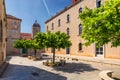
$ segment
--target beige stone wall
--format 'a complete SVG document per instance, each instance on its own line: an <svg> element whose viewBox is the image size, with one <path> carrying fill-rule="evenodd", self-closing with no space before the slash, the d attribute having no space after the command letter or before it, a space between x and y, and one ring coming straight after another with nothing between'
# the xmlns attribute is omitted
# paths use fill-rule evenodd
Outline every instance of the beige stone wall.
<svg viewBox="0 0 120 80"><path fill-rule="evenodd" d="M67 9L60 14L47 22L46 23L46 31L56 32L57 31L65 32L66 34L66 29L69 28L70 30L70 39L72 43L72 46L70 48L70 55L86 56L93 56L94 58L95 54L95 44L93 44L87 47L85 46L82 47L84 48L80 51L79 52L78 47L79 43L83 43L86 41L82 39L78 34L78 27L81 22L79 18L79 8L82 7L84 11L84 7L86 6L92 9L96 7L96 0L84 0L80 2L74 6L68 9ZM111 46L109 43L108 45L104 45L104 52L103 57L106 58L115 58L120 59L120 47L116 48L111 48ZM60 51L56 50L56 53L61 54L66 54L66 50L62 49ZM67 23L67 17L68 13L70 16L70 21L71 22ZM51 53L51 49L50 48L45 50L47 53ZM61 26L58 26L58 22L59 18L61 21ZM52 30L52 23L54 23L54 30ZM103 4L105 0L102 0L102 2Z"/></svg>
<svg viewBox="0 0 120 80"><path fill-rule="evenodd" d="M35 35L39 32L40 32L40 27L35 27L37 26L34 27L33 25L32 30L32 37L33 39Z"/></svg>
<svg viewBox="0 0 120 80"><path fill-rule="evenodd" d="M77 4L71 8L67 10L58 16L47 23L46 26L48 26L48 30L52 31L53 32L59 31L64 32L66 33L66 29L69 28L70 30L70 39L72 43L72 46L70 48L70 54L73 55L81 55L90 56L94 56L93 52L94 48L93 49L92 45L88 47L83 46L83 50L81 51L78 50L78 46L80 42L83 43L84 43L84 40L80 38L80 36L78 34L78 29L80 22L81 24L79 17L79 9L80 7L85 8L83 7L87 6L91 8L94 8L96 5L95 1L97 0L90 0L92 1L86 0L83 1ZM60 51L56 50L56 52L62 54L66 54L66 50L62 49ZM70 21L71 22L67 23L67 17L65 17L69 14L70 16ZM62 20L61 21L61 26L58 26L58 19ZM54 24L54 30L51 30L51 26L53 22ZM49 50L45 52L49 52L51 51L51 50L50 48L50 51Z"/></svg>
<svg viewBox="0 0 120 80"><path fill-rule="evenodd" d="M7 17L7 55L19 55L20 54L20 50L13 47L13 45L14 41L20 39L20 32L21 24L21 20Z"/></svg>
<svg viewBox="0 0 120 80"><path fill-rule="evenodd" d="M105 56L106 58L119 59L120 59L120 47L111 47L111 46L110 42L109 44L105 45L105 54L106 52Z"/></svg>
<svg viewBox="0 0 120 80"><path fill-rule="evenodd" d="M0 67L2 63L5 62L6 58L6 13L5 9L6 11L5 7L4 0L0 0Z"/></svg>

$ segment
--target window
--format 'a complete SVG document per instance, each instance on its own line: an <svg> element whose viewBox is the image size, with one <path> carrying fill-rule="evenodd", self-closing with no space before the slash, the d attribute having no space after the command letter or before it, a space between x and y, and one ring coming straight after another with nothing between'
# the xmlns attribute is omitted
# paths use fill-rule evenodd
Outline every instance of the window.
<svg viewBox="0 0 120 80"><path fill-rule="evenodd" d="M13 34L17 34L18 33L17 30L13 30Z"/></svg>
<svg viewBox="0 0 120 80"><path fill-rule="evenodd" d="M61 20L59 18L58 22L58 26L62 25L61 24Z"/></svg>
<svg viewBox="0 0 120 80"><path fill-rule="evenodd" d="M13 24L15 27L17 24L17 22L15 20Z"/></svg>
<svg viewBox="0 0 120 80"><path fill-rule="evenodd" d="M79 43L79 49L77 50L81 51L82 49L82 43Z"/></svg>
<svg viewBox="0 0 120 80"><path fill-rule="evenodd" d="M99 49L96 45L96 56L103 55L103 47L102 45Z"/></svg>
<svg viewBox="0 0 120 80"><path fill-rule="evenodd" d="M70 54L70 48L66 48L66 54Z"/></svg>
<svg viewBox="0 0 120 80"><path fill-rule="evenodd" d="M52 23L52 30L54 30L54 23Z"/></svg>
<svg viewBox="0 0 120 80"><path fill-rule="evenodd" d="M82 7L79 8L79 13L82 13Z"/></svg>
<svg viewBox="0 0 120 80"><path fill-rule="evenodd" d="M47 25L46 30L48 33L48 27Z"/></svg>
<svg viewBox="0 0 120 80"><path fill-rule="evenodd" d="M67 18L67 23L70 22L70 15L68 13Z"/></svg>
<svg viewBox="0 0 120 80"><path fill-rule="evenodd" d="M69 31L70 33L69 28L67 28L66 32L67 30L67 35L69 35Z"/></svg>
<svg viewBox="0 0 120 80"><path fill-rule="evenodd" d="M101 0L96 0L96 6L98 9L101 5Z"/></svg>
<svg viewBox="0 0 120 80"><path fill-rule="evenodd" d="M82 24L79 24L79 30L78 35L82 34Z"/></svg>

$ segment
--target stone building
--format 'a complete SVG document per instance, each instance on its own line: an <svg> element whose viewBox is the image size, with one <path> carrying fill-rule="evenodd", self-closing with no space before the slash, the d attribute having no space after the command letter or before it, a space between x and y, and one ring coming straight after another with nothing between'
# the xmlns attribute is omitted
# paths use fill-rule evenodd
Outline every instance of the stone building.
<svg viewBox="0 0 120 80"><path fill-rule="evenodd" d="M20 33L20 39L31 40L32 38L32 37L31 33Z"/></svg>
<svg viewBox="0 0 120 80"><path fill-rule="evenodd" d="M32 40L36 34L42 30L39 29L41 29L39 24L37 22L37 20L36 20L32 27Z"/></svg>
<svg viewBox="0 0 120 80"><path fill-rule="evenodd" d="M6 27L7 23L6 20L7 22L6 17L6 13L5 4L4 0L0 0L0 66L5 62L6 58L6 29L7 25Z"/></svg>
<svg viewBox="0 0 120 80"><path fill-rule="evenodd" d="M41 28L38 22L37 23L37 19L34 24L32 26L32 33L20 33L20 39L31 40L32 40L37 33L41 31ZM28 51L28 56L30 53L30 55L34 53L34 50L30 49L28 49L27 53ZM21 49L20 52L21 54L25 54L26 53L26 49ZM37 50L37 53L40 53L41 51L41 50ZM44 50L42 50L42 51L43 51Z"/></svg>
<svg viewBox="0 0 120 80"><path fill-rule="evenodd" d="M20 50L13 47L13 45L14 41L20 39L20 35L21 23L22 20L14 16L7 14L7 45L6 49L7 47L6 53L7 51L7 55L18 55Z"/></svg>
<svg viewBox="0 0 120 80"><path fill-rule="evenodd" d="M71 47L66 49L62 49L56 50L56 53L60 54L69 55L85 56L94 57L103 58L107 58L120 59L120 47L115 48L111 48L111 44L109 43L104 45L100 48L97 48L95 44L93 44L87 47L82 45L85 41L85 40L80 37L82 32L82 24L79 18L79 14L84 10L85 6L89 7L89 8L93 9L97 7L100 7L103 2L104 4L104 0L73 0L73 3L69 6L52 17L45 22L46 26L46 31L49 31L54 32L59 31L67 33L70 37L71 43L72 41L72 45ZM51 49L45 49L46 53L51 53Z"/></svg>

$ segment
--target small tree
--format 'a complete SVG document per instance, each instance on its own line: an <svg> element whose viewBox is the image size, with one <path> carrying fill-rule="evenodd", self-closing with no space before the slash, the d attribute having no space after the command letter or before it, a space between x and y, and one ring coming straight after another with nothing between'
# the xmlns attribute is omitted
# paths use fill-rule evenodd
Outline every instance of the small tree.
<svg viewBox="0 0 120 80"><path fill-rule="evenodd" d="M59 31L55 33L47 32L46 34L41 32L36 35L34 39L35 39L35 40L39 46L43 46L44 49L45 47L48 48L52 48L53 56L53 63L55 63L55 49L62 48L70 47L71 45L71 43L69 39L70 38L67 34L63 33L62 33Z"/></svg>
<svg viewBox="0 0 120 80"><path fill-rule="evenodd" d="M16 40L14 43L14 47L17 48L25 48L26 50L27 55L28 53L28 48L32 48L31 45L31 40L26 40L20 39L22 40Z"/></svg>
<svg viewBox="0 0 120 80"><path fill-rule="evenodd" d="M46 35L45 33L41 32L37 33L37 34L34 38L33 42L32 46L33 44L33 48L35 51L35 55L36 53L36 49L44 49L45 47Z"/></svg>
<svg viewBox="0 0 120 80"><path fill-rule="evenodd" d="M53 58L53 63L55 63L55 49L61 48L65 49L64 48L72 46L71 45L71 43L69 39L70 38L67 34L63 33L62 33L59 31L55 33L47 32L46 35L46 43L45 44L47 48L51 47L52 48Z"/></svg>
<svg viewBox="0 0 120 80"><path fill-rule="evenodd" d="M81 13L80 14L80 18L82 21L83 26L82 37L83 38L86 40L86 45L89 45L93 43L96 43L99 47L110 42L112 43L112 46L120 46L120 0L107 0L101 7L93 9L93 10L88 8L84 8L86 9Z"/></svg>

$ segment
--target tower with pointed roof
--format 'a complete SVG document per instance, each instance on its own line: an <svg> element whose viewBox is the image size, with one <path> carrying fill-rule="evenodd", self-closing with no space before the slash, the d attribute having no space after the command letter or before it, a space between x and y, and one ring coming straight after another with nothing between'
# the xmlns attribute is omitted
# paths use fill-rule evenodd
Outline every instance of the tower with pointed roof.
<svg viewBox="0 0 120 80"><path fill-rule="evenodd" d="M32 27L32 40L36 34L41 31L40 28L41 28L38 22L37 21L36 19L35 22Z"/></svg>

